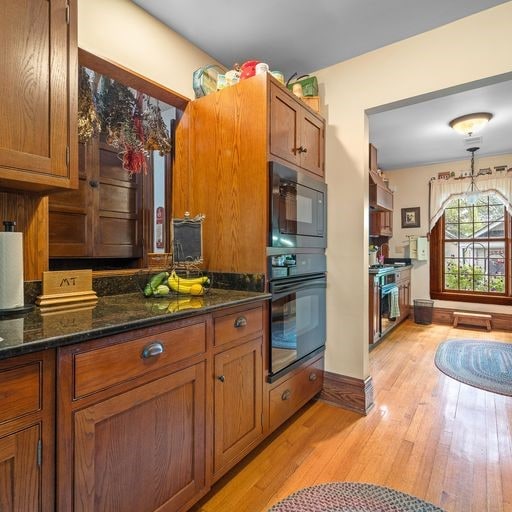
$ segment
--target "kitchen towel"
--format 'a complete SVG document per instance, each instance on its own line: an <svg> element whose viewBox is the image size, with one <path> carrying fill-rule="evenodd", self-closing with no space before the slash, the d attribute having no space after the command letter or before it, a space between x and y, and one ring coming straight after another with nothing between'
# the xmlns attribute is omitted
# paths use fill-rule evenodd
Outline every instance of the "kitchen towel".
<svg viewBox="0 0 512 512"><path fill-rule="evenodd" d="M21 232L0 232L0 310L17 308L24 306L23 279L23 244Z"/></svg>
<svg viewBox="0 0 512 512"><path fill-rule="evenodd" d="M398 287L396 287L391 290L390 295L389 317L390 319L395 318L399 318L400 316L399 303L399 292Z"/></svg>

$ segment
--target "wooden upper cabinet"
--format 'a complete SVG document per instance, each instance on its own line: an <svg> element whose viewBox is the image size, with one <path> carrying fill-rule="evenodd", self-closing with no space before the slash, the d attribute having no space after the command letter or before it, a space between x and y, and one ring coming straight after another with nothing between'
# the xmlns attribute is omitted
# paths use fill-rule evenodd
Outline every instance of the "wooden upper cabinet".
<svg viewBox="0 0 512 512"><path fill-rule="evenodd" d="M382 236L391 237L393 233L393 211L370 211L370 223L369 234L372 236Z"/></svg>
<svg viewBox="0 0 512 512"><path fill-rule="evenodd" d="M324 122L309 112L305 111L302 117L302 131L301 144L302 148L301 155L301 167L319 176L324 177Z"/></svg>
<svg viewBox="0 0 512 512"><path fill-rule="evenodd" d="M270 206L269 161L275 161L298 170L304 170L317 178L322 178L324 173L324 153L325 131L323 119L281 85L271 75L261 74L191 102L176 131L176 156L173 169L173 216L180 219L187 210L193 215L204 213L207 219L203 233L204 266L211 271L238 273L266 273Z"/></svg>
<svg viewBox="0 0 512 512"><path fill-rule="evenodd" d="M292 99L285 91L272 84L271 89L270 144L270 152L274 155L294 164L300 165L299 141L300 137L300 125L301 107L296 100Z"/></svg>
<svg viewBox="0 0 512 512"><path fill-rule="evenodd" d="M324 177L324 121L309 110L307 106L274 83L270 83L270 153L275 156L287 161L319 176Z"/></svg>
<svg viewBox="0 0 512 512"><path fill-rule="evenodd" d="M13 2L1 2L0 9L0 120L0 186L5 188L43 192L61 188L74 188L77 184L76 150L77 146L76 122L77 112L77 54L76 31L76 0L20 0Z"/></svg>

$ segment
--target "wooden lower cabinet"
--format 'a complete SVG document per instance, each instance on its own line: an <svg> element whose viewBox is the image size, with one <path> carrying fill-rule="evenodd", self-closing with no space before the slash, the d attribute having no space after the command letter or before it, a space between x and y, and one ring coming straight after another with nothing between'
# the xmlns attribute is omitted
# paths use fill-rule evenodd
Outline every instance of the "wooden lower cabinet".
<svg viewBox="0 0 512 512"><path fill-rule="evenodd" d="M75 412L73 416L74 441L73 445L74 497L73 510L86 512L99 511L127 511L148 512L156 510L178 510L197 495L205 487L205 362L197 364Z"/></svg>
<svg viewBox="0 0 512 512"><path fill-rule="evenodd" d="M212 323L208 315L190 319L148 328L59 349L59 426L57 438L58 462L58 511L90 512L101 511L174 512L186 510L208 490L207 475L207 334Z"/></svg>
<svg viewBox="0 0 512 512"><path fill-rule="evenodd" d="M306 362L300 367L273 384L269 386L269 421L270 431L274 430L290 417L312 398L322 390L323 381L324 355L321 354Z"/></svg>
<svg viewBox="0 0 512 512"><path fill-rule="evenodd" d="M55 352L51 351L17 357L0 362L0 512L49 512L54 510L54 373Z"/></svg>
<svg viewBox="0 0 512 512"><path fill-rule="evenodd" d="M262 435L263 431L262 416L262 386L263 382L262 363L262 336L253 340L246 342L215 355L214 371L215 375L214 394L214 459L213 468L215 480L233 466Z"/></svg>
<svg viewBox="0 0 512 512"><path fill-rule="evenodd" d="M397 280L397 284L399 291L399 304L400 314L399 321L404 320L409 317L410 311L411 294L410 289L411 277L411 273L410 269L404 269L399 271L399 276Z"/></svg>

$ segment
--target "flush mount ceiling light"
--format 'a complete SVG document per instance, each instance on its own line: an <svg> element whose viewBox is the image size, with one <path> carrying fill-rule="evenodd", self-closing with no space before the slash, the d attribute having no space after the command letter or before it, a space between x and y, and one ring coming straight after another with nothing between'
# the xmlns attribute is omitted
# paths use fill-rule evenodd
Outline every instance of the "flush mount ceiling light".
<svg viewBox="0 0 512 512"><path fill-rule="evenodd" d="M482 128L485 124L491 120L493 116L491 113L483 112L466 115L456 118L449 122L449 126L459 133L466 135L471 135L475 132Z"/></svg>

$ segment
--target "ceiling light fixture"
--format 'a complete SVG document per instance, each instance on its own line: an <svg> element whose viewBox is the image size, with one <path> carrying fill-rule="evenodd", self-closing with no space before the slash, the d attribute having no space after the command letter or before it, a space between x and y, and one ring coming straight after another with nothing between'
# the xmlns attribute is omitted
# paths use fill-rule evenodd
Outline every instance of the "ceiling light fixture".
<svg viewBox="0 0 512 512"><path fill-rule="evenodd" d="M491 120L493 116L491 113L485 112L480 112L466 115L456 118L449 122L449 126L456 131L462 134L471 136L475 132L482 128L485 124Z"/></svg>
<svg viewBox="0 0 512 512"><path fill-rule="evenodd" d="M474 155L476 151L480 149L479 147L472 147L467 149L468 152L471 152L471 183L468 189L465 194L466 198L466 203L471 206L475 205L480 195L480 192L477 187L474 180L475 179L474 168Z"/></svg>

